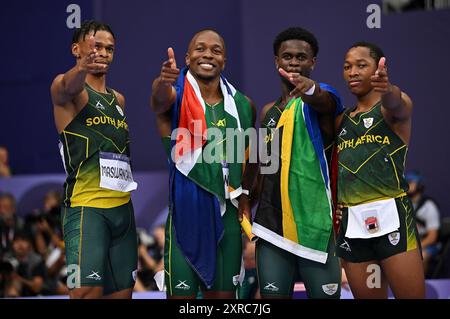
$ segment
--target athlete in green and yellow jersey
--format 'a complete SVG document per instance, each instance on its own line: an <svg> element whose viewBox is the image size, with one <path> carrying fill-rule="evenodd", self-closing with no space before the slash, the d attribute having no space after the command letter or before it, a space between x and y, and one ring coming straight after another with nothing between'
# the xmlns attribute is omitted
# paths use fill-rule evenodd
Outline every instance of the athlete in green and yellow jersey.
<svg viewBox="0 0 450 319"><path fill-rule="evenodd" d="M72 43L72 52L76 59L76 65L64 74L57 75L51 87L55 122L60 138L60 150L67 176L64 186L64 199L62 211L62 220L68 270L68 284L71 298L99 298L105 296L112 298L130 298L134 285L137 266L137 241L134 214L130 196L130 192L138 187L132 176L130 158L128 126L124 112L125 102L123 95L112 89L106 87L106 74L113 59L115 38L110 26L94 21L88 21L75 31Z"/></svg>
<svg viewBox="0 0 450 319"><path fill-rule="evenodd" d="M344 69L344 77L352 94L357 98L357 105L340 116L337 121L338 169L338 201L342 217L336 251L341 258L354 296L358 298L387 298L389 284L396 298L424 298L424 277L417 234L411 202L406 195L407 184L404 178L405 163L411 128L412 101L407 95L389 81L384 55L380 48L371 43L359 42L352 46L345 56Z"/></svg>

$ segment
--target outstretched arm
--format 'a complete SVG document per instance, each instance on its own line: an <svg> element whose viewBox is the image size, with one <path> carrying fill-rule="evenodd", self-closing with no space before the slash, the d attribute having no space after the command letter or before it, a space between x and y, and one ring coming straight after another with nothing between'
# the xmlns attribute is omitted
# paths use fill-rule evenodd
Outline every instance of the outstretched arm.
<svg viewBox="0 0 450 319"><path fill-rule="evenodd" d="M386 65L385 67L386 58L382 57L379 61L378 68L374 75L371 78L371 84L374 88L374 90L382 94L382 105L390 119L396 121L403 121L407 120L411 117L412 109L412 102L410 98L396 86L390 83L389 80Z"/></svg>
<svg viewBox="0 0 450 319"><path fill-rule="evenodd" d="M167 112L175 101L176 97L176 92L173 86L180 73L180 71L177 67L173 49L168 47L168 60L163 63L160 75L153 81L151 101L150 102L152 110L158 114L161 114Z"/></svg>
<svg viewBox="0 0 450 319"><path fill-rule="evenodd" d="M53 82L51 88L51 93L54 105L63 106L70 102L84 90L84 86L87 74L90 73L95 73L107 67L103 64L95 63L96 58L99 56L95 47L95 39L92 35L88 40L90 51L85 57L79 58L77 60L77 64L71 69L64 74L58 75Z"/></svg>

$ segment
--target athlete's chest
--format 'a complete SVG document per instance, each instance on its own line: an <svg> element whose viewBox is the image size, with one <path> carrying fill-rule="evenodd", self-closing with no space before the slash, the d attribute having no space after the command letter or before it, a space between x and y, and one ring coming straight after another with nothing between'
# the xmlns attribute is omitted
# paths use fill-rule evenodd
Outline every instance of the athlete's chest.
<svg viewBox="0 0 450 319"><path fill-rule="evenodd" d="M82 123L79 123L87 128L104 132L108 135L114 135L122 131L128 131L128 126L124 112L114 95L103 95L92 93L90 93L88 101L82 112L79 115L78 121Z"/></svg>

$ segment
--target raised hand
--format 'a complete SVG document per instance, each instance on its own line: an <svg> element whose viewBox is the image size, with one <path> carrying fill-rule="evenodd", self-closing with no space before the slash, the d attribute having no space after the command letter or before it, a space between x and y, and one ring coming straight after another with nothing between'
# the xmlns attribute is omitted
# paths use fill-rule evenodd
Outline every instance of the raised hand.
<svg viewBox="0 0 450 319"><path fill-rule="evenodd" d="M290 95L296 98L308 91L308 90L312 88L315 83L314 81L297 73L290 73L281 68L278 69L278 70L281 76L282 76L288 80L291 84L295 86L295 87L290 93Z"/></svg>
<svg viewBox="0 0 450 319"><path fill-rule="evenodd" d="M94 36L91 35L87 41L88 41L89 49L90 49L88 55L78 60L79 67L84 71L88 73L97 73L101 71L104 71L107 67L107 65L95 62L99 55L95 47L95 40Z"/></svg>
<svg viewBox="0 0 450 319"><path fill-rule="evenodd" d="M173 85L178 77L180 73L180 71L177 67L177 66L173 49L170 47L167 52L168 52L168 60L165 61L162 66L160 77L159 76L160 83L167 85Z"/></svg>
<svg viewBox="0 0 450 319"><path fill-rule="evenodd" d="M385 94L391 92L391 85L388 78L387 69L385 65L386 61L386 57L381 57L378 64L378 67L375 73L371 78L371 84L373 87L375 91Z"/></svg>

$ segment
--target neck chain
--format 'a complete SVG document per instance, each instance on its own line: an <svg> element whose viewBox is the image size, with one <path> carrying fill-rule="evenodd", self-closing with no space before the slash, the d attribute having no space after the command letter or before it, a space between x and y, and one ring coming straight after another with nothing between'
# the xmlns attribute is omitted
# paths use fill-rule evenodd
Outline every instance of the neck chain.
<svg viewBox="0 0 450 319"><path fill-rule="evenodd" d="M210 104L205 101L205 104L210 107L213 108L222 102L222 100L219 101L213 104Z"/></svg>

